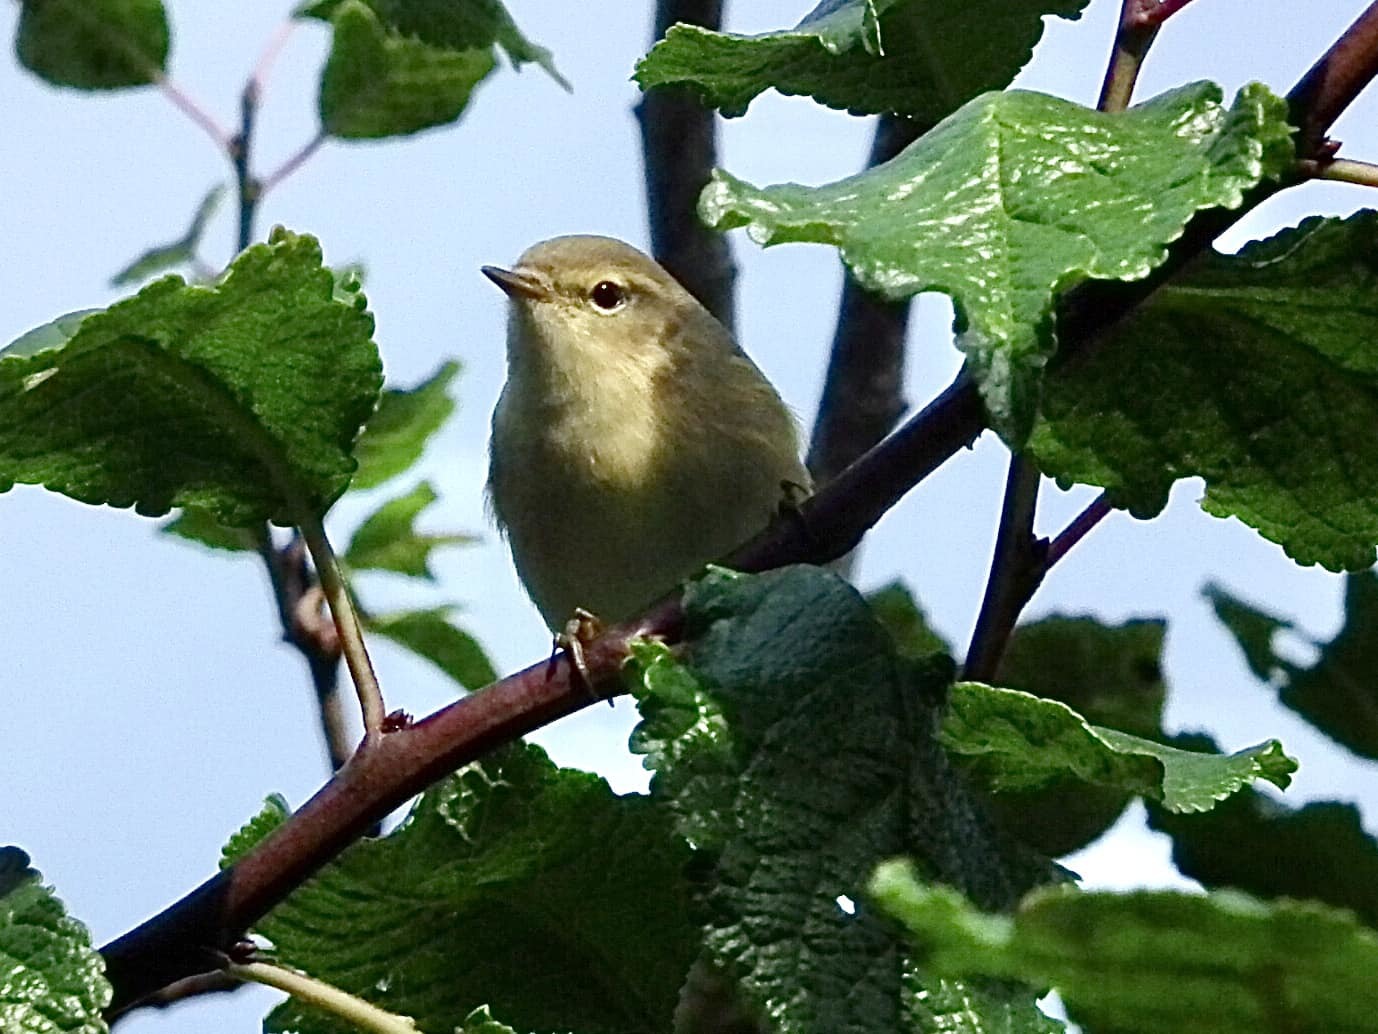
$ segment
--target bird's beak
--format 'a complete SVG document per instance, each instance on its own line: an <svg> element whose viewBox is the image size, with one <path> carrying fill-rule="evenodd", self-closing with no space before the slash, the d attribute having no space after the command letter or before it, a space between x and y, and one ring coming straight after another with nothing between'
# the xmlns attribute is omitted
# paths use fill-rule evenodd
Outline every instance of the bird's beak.
<svg viewBox="0 0 1378 1034"><path fill-rule="evenodd" d="M550 290L546 283L536 274L522 270L511 270L489 265L481 267L482 272L510 297L514 299L523 298L538 300L547 300L550 296Z"/></svg>

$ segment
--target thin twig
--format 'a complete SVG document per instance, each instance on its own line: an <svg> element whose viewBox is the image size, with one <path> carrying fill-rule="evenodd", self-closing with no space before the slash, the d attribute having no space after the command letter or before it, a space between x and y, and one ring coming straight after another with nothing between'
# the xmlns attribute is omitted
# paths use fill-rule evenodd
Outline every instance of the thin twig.
<svg viewBox="0 0 1378 1034"><path fill-rule="evenodd" d="M153 80L160 90L169 101L186 115L208 135L222 152L228 153L232 151L232 137L211 114L186 94L165 73L157 72Z"/></svg>
<svg viewBox="0 0 1378 1034"><path fill-rule="evenodd" d="M1070 550L1077 544L1107 516L1115 509L1104 492L1082 511L1048 544L1043 563L1046 570L1050 569L1063 559Z"/></svg>
<svg viewBox="0 0 1378 1034"><path fill-rule="evenodd" d="M251 159L253 139L257 112L258 92L256 83L250 78L243 91L241 97L241 122L239 131L231 141L230 154L236 178L239 216L238 220L237 249L243 252L254 240L254 222L260 194L259 185L252 173Z"/></svg>
<svg viewBox="0 0 1378 1034"><path fill-rule="evenodd" d="M310 554L339 635L339 644L359 698L366 737L373 737L381 733L386 712L381 691L364 640L361 624L337 559L318 517L302 521L300 530Z"/></svg>
<svg viewBox="0 0 1378 1034"><path fill-rule="evenodd" d="M258 983L284 992L296 999L344 1020L347 1024L375 1034L417 1034L416 1024L411 1018L383 1010L365 1000L303 973L284 967L260 961L244 963L229 963L226 967L227 974L241 981Z"/></svg>
<svg viewBox="0 0 1378 1034"><path fill-rule="evenodd" d="M1034 538L1033 529L1040 475L1030 458L1011 453L1001 514L986 588L964 667L963 678L985 682L993 678L1019 614L1032 596L1046 571L1044 560L1046 544Z"/></svg>
<svg viewBox="0 0 1378 1034"><path fill-rule="evenodd" d="M258 192L260 198L272 190L314 155L317 150L328 140L328 134L322 130L285 161L274 171L260 181Z"/></svg>
<svg viewBox="0 0 1378 1034"><path fill-rule="evenodd" d="M1378 187L1378 164L1348 159L1333 159L1327 160L1309 159L1299 163L1302 173L1310 178L1336 181L1371 187Z"/></svg>
<svg viewBox="0 0 1378 1034"><path fill-rule="evenodd" d="M172 905L102 949L114 994L106 1016L120 1015L148 995L177 980L221 965L219 953L237 941L246 929L383 816L445 774L496 747L592 703L584 678L570 680L568 663L562 657L552 664L545 659L404 729L377 739L373 749L356 754L303 808L245 856ZM748 572L794 562L822 562L851 550L863 531L911 487L982 433L984 418L977 389L961 377L942 396L798 507L797 519L782 519L726 559ZM1220 233L1281 188L1269 182L1251 191L1233 211L1202 211L1170 249L1165 263L1138 283L1090 281L1070 292L1059 319L1063 353L1074 356L1095 350L1133 310L1204 251ZM631 637L655 633L673 644L682 633L682 611L674 600L662 602L635 621L611 629L584 649L588 681L605 692L612 692ZM1361 75L1339 72L1314 84L1309 77L1289 95L1294 121L1324 136L1333 120L1368 82ZM1378 69L1378 34L1373 33L1367 50L1346 36L1322 60ZM1322 103L1326 115L1315 115L1307 104ZM1378 0L1370 11L1378 29Z"/></svg>
<svg viewBox="0 0 1378 1034"><path fill-rule="evenodd" d="M731 332L735 325L735 292L736 270L727 236L707 228L697 216L698 197L716 163L716 115L689 92L673 88L658 88L647 91L635 109L641 131L650 236L654 257ZM722 0L658 0L654 25L654 38L659 39L672 23L685 22L716 30L721 24Z"/></svg>
<svg viewBox="0 0 1378 1034"><path fill-rule="evenodd" d="M1104 79L1098 105L1099 110L1110 112L1123 111L1129 106L1135 85L1148 52L1164 22L1187 5L1192 0L1122 0L1121 12L1111 56Z"/></svg>

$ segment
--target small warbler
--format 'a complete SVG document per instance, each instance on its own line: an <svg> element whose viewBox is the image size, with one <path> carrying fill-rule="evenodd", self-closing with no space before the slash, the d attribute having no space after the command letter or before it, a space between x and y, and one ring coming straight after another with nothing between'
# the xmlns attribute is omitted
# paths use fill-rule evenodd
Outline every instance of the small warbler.
<svg viewBox="0 0 1378 1034"><path fill-rule="evenodd" d="M581 608L610 623L625 619L768 524L792 484L806 493L811 481L800 460L796 422L776 391L718 321L653 259L619 240L594 236L565 236L539 243L525 252L512 269L485 266L482 271L508 295L507 379L493 416L489 484L492 510L510 545L518 575L548 625L558 631Z"/></svg>

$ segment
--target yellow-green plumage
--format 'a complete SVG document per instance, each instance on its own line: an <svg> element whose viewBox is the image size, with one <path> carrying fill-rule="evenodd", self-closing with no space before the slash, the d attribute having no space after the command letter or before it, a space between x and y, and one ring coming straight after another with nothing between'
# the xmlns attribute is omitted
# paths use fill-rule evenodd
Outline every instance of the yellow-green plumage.
<svg viewBox="0 0 1378 1034"><path fill-rule="evenodd" d="M507 381L494 413L489 488L493 512L509 540L518 574L550 628L561 628L579 606L608 621L622 620L764 527L782 500L782 481L808 488L793 418L771 385L712 315L650 258L625 243L604 237L572 236L545 241L524 252L513 271L485 269L511 296ZM620 293L621 302L612 308L599 304Z"/></svg>

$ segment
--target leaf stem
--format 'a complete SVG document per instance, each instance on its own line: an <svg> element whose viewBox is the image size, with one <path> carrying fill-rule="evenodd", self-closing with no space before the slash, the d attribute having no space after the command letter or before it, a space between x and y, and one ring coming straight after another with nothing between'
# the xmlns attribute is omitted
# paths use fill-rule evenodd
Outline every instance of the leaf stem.
<svg viewBox="0 0 1378 1034"><path fill-rule="evenodd" d="M360 701L366 738L372 738L381 733L385 714L383 698L364 640L361 625L337 558L325 532L319 517L313 514L302 522L300 530L313 561L323 591L339 635L340 647Z"/></svg>
<svg viewBox="0 0 1378 1034"><path fill-rule="evenodd" d="M329 984L292 969L260 961L244 963L230 963L224 968L229 975L245 982L253 982L285 992L300 1001L325 1011L373 1034L417 1034L417 1027L411 1018L387 1011Z"/></svg>
<svg viewBox="0 0 1378 1034"><path fill-rule="evenodd" d="M314 155L317 150L328 140L328 134L323 129L286 160L275 170L261 180L258 193L262 197L277 186Z"/></svg>
<svg viewBox="0 0 1378 1034"><path fill-rule="evenodd" d="M964 667L963 678L987 683L994 678L1007 642L1020 613L1040 584L1047 569L1044 562L1046 543L1033 537L1033 528L1040 474L1030 459L1020 454L1011 454L1001 514L986 588Z"/></svg>
<svg viewBox="0 0 1378 1034"><path fill-rule="evenodd" d="M1054 566L1103 519L1114 510L1106 493L1102 493L1079 514L1049 543L1044 560L1045 570Z"/></svg>
<svg viewBox="0 0 1378 1034"><path fill-rule="evenodd" d="M295 29L297 23L295 19L287 18L280 24L264 48L250 75L249 80L253 84L257 95L261 96L262 90L272 66Z"/></svg>
<svg viewBox="0 0 1378 1034"><path fill-rule="evenodd" d="M1336 181L1371 187L1378 187L1378 164L1348 159L1332 159L1328 160L1310 159L1302 161L1300 165L1303 173L1310 178Z"/></svg>
<svg viewBox="0 0 1378 1034"><path fill-rule="evenodd" d="M1192 0L1122 0L1121 12L1114 45L1103 83L1098 105L1099 110L1110 112L1124 111L1129 105L1141 68L1162 24L1169 18L1187 5Z"/></svg>
<svg viewBox="0 0 1378 1034"><path fill-rule="evenodd" d="M222 152L231 153L233 144L230 135L211 114L177 86L167 75L159 71L154 75L154 81L160 90L171 103L186 115L211 138Z"/></svg>

